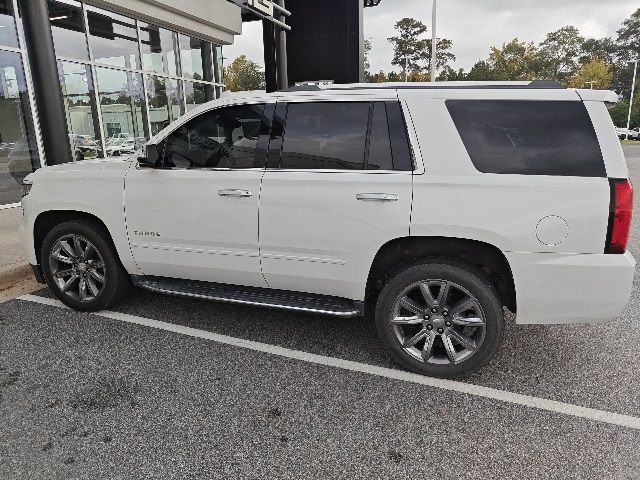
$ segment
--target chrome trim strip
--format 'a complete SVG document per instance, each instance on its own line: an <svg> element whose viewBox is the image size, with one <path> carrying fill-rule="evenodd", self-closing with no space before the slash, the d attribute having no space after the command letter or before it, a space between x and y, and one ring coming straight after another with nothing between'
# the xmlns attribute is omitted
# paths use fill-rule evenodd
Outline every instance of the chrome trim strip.
<svg viewBox="0 0 640 480"><path fill-rule="evenodd" d="M337 311L316 309L307 307L299 307L291 305L274 304L270 303L236 299L226 297L193 293L187 292L183 292L167 289L148 284L143 281L134 281L137 287L153 292L178 296L218 301L222 302L279 309L321 314L345 318L357 317L360 313L356 310L348 311Z"/></svg>

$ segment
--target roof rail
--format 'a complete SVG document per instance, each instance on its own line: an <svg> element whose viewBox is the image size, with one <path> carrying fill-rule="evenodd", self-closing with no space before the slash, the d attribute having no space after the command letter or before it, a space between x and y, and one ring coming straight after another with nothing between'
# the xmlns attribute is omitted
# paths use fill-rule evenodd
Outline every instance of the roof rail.
<svg viewBox="0 0 640 480"><path fill-rule="evenodd" d="M284 90L284 92L314 92L328 90L350 90L373 89L395 89L399 90L416 89L566 89L560 82L553 80L534 80L527 82L517 81L511 82L507 81L503 82L459 82L455 81L430 83L432 82L386 83L369 83L347 84L306 84L294 87Z"/></svg>

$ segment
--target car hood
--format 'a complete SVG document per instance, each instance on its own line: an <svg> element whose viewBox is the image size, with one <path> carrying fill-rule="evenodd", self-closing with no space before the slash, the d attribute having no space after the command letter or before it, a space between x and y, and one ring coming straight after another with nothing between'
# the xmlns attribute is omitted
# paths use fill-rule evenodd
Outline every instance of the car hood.
<svg viewBox="0 0 640 480"><path fill-rule="evenodd" d="M132 160L131 156L130 158L117 158L93 159L48 166L43 167L28 175L28 179L35 179L42 176L46 176L51 174L60 175L70 174L72 176L76 177L79 175L92 175L97 173L106 168L113 169L111 168L126 170Z"/></svg>

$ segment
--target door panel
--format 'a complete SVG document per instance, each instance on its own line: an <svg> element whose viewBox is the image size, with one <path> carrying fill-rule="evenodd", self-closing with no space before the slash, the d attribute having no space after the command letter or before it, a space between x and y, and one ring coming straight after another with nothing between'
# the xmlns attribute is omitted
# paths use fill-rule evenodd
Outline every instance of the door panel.
<svg viewBox="0 0 640 480"><path fill-rule="evenodd" d="M310 102L277 105L269 155L269 166L263 178L260 208L260 243L262 271L271 288L303 291L363 300L369 268L378 249L389 240L409 235L412 189L411 159L405 132L404 139L405 149L401 147L403 140L390 134L389 124L395 122L404 125L397 102L366 102L349 100L338 102Z"/></svg>
<svg viewBox="0 0 640 480"><path fill-rule="evenodd" d="M409 235L411 203L411 172L380 174L375 173L286 171L268 170L265 174L262 187L260 225L262 267L266 280L272 288L310 292L363 300L369 268L379 248L391 239ZM357 200L357 194L384 193L398 196L396 201Z"/></svg>
<svg viewBox="0 0 640 480"><path fill-rule="evenodd" d="M234 105L205 112L181 124L157 145L162 169L132 168L125 179L125 197L127 228L134 259L144 274L261 287L267 286L261 273L258 244L258 216L260 185L266 161L265 144L268 140L269 126L268 116L273 113L273 105Z"/></svg>
<svg viewBox="0 0 640 480"><path fill-rule="evenodd" d="M258 201L262 170L217 171L213 170L172 170L134 169L127 175L125 193L127 225L133 255L137 264L146 275L152 275L254 286L266 286L260 271L258 245ZM222 196L218 193L225 190L239 190L250 192L250 196Z"/></svg>

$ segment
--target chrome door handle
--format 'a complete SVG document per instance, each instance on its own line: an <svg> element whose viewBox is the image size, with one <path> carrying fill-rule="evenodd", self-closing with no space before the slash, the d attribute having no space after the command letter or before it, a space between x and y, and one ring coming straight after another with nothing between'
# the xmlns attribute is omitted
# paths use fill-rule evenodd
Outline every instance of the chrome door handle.
<svg viewBox="0 0 640 480"><path fill-rule="evenodd" d="M390 202L394 201L398 201L398 194L380 193L361 193L356 195L357 200L367 201Z"/></svg>
<svg viewBox="0 0 640 480"><path fill-rule="evenodd" d="M233 189L230 189L226 190L220 190L218 191L218 195L224 197L250 197L252 196L252 192L248 190Z"/></svg>

